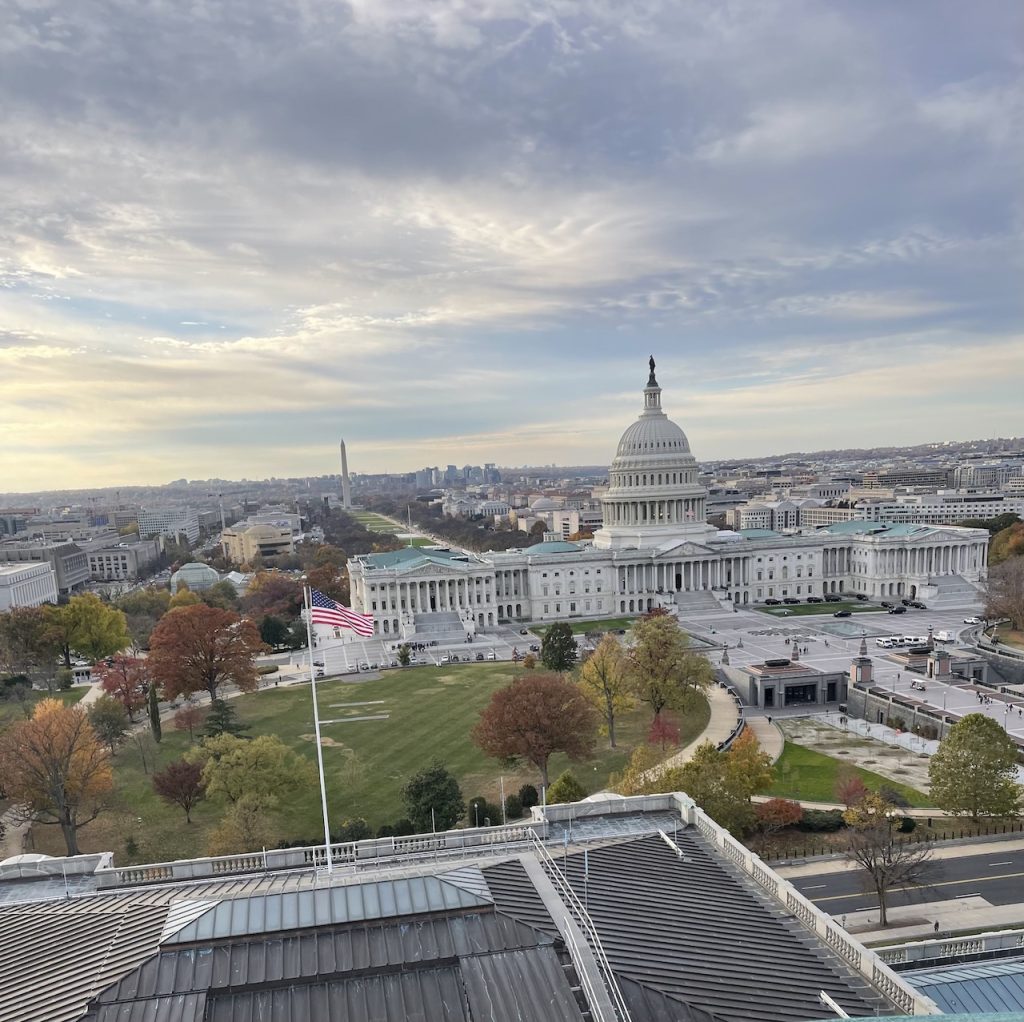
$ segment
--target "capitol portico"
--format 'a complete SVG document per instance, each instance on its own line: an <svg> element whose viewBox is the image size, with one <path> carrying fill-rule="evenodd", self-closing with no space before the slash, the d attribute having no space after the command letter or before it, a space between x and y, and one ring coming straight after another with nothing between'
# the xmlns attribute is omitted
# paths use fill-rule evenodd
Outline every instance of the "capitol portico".
<svg viewBox="0 0 1024 1022"><path fill-rule="evenodd" d="M988 532L976 529L850 521L816 529L781 533L765 529L721 531L706 523L706 489L698 482L698 466L684 431L664 414L652 357L640 417L622 435L609 472L609 487L602 497L602 526L591 543L573 543L554 538L527 548L476 555L461 551L412 547L395 552L354 557L349 562L353 608L373 615L378 636L405 638L428 631L471 632L508 622L607 617L643 612L661 606L690 610L762 603L766 600L861 592L874 599L907 597L955 605L975 603L987 566Z"/></svg>

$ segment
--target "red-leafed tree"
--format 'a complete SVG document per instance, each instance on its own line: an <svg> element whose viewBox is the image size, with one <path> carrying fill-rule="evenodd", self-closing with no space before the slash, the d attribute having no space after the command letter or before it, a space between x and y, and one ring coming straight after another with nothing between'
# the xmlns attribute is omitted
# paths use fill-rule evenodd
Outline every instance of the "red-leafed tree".
<svg viewBox="0 0 1024 1022"><path fill-rule="evenodd" d="M835 792L837 800L848 808L860 803L868 793L868 789L863 780L859 775L851 770L847 769L840 771L836 781Z"/></svg>
<svg viewBox="0 0 1024 1022"><path fill-rule="evenodd" d="M149 674L159 685L166 700L206 690L214 701L222 684L231 683L244 692L257 688L256 656L263 648L257 628L252 622L230 611L199 604L173 610L164 616L154 630L150 641Z"/></svg>
<svg viewBox="0 0 1024 1022"><path fill-rule="evenodd" d="M145 705L148 681L145 661L135 657L117 655L93 668L93 677L98 677L103 691L119 701L127 713L130 721L135 722L135 713Z"/></svg>
<svg viewBox="0 0 1024 1022"><path fill-rule="evenodd" d="M521 676L507 686L494 692L472 733L473 740L487 755L506 760L525 760L538 768L544 785L548 785L548 761L553 752L564 752L573 760L584 758L592 752L595 743L598 723L595 711L577 685L557 674L539 673Z"/></svg>
<svg viewBox="0 0 1024 1022"><path fill-rule="evenodd" d="M275 571L261 571L255 575L247 590L242 602L244 612L255 620L260 620L265 616L276 616L290 621L298 615L303 603L302 583L288 575Z"/></svg>
<svg viewBox="0 0 1024 1022"><path fill-rule="evenodd" d="M194 732L205 720L206 714L198 705L187 703L174 714L173 723L176 730L183 731L188 731L190 743L194 741Z"/></svg>
<svg viewBox="0 0 1024 1022"><path fill-rule="evenodd" d="M170 804L179 806L185 811L187 823L191 823L191 810L206 797L206 785L202 778L203 769L201 765L182 759L171 763L163 770L153 775L153 788L162 800Z"/></svg>
<svg viewBox="0 0 1024 1022"><path fill-rule="evenodd" d="M762 832L767 835L772 834L788 826L797 825L803 818L803 809L799 802L778 798L774 798L766 802L758 805L755 811L757 820Z"/></svg>
<svg viewBox="0 0 1024 1022"><path fill-rule="evenodd" d="M669 713L664 711L655 717L648 731L648 744L657 745L664 751L668 746L678 744L680 737L680 730Z"/></svg>

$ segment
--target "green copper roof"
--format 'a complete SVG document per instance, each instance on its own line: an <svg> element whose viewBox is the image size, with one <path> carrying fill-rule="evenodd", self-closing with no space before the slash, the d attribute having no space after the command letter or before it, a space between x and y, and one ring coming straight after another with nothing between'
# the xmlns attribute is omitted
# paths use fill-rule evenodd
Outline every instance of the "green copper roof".
<svg viewBox="0 0 1024 1022"><path fill-rule="evenodd" d="M564 541L550 541L523 548L522 552L529 554L550 554L578 552L583 548L575 543Z"/></svg>
<svg viewBox="0 0 1024 1022"><path fill-rule="evenodd" d="M738 529L738 534L748 539L757 538L781 538L782 534L777 531L765 528Z"/></svg>
<svg viewBox="0 0 1024 1022"><path fill-rule="evenodd" d="M932 531L932 527L919 524L896 524L863 520L851 520L821 527L816 532L834 535L858 535L873 534L891 536L905 536Z"/></svg>
<svg viewBox="0 0 1024 1022"><path fill-rule="evenodd" d="M430 549L419 547L407 547L394 551L365 555L362 559L369 568L384 568L409 567L432 563L447 566L453 562L472 563L474 559L462 551L445 549Z"/></svg>

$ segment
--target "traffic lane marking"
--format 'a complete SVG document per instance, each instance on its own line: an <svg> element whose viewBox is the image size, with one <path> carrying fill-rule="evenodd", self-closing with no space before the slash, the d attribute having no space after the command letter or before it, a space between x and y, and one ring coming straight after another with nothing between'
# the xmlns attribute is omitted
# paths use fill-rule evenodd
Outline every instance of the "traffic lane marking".
<svg viewBox="0 0 1024 1022"><path fill-rule="evenodd" d="M949 886L981 883L1013 878L1024 877L1024 872L989 876L974 877L957 880L941 881L933 883L925 883L889 888L887 893L928 889ZM858 892L820 897L813 899L815 902L824 901L840 900L847 898L862 896Z"/></svg>

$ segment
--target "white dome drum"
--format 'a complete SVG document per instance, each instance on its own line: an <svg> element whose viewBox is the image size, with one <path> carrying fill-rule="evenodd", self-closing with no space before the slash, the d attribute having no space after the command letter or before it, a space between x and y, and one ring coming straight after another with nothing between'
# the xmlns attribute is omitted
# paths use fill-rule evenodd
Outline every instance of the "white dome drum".
<svg viewBox="0 0 1024 1022"><path fill-rule="evenodd" d="M644 392L644 407L638 419L622 434L615 458L609 470L609 488L602 499L603 525L594 538L595 546L608 549L653 547L668 549L688 539L702 540L715 530L705 522L707 490L698 481L698 467L683 430L668 418L661 406L661 389L655 377L654 357L650 361L650 374Z"/></svg>

